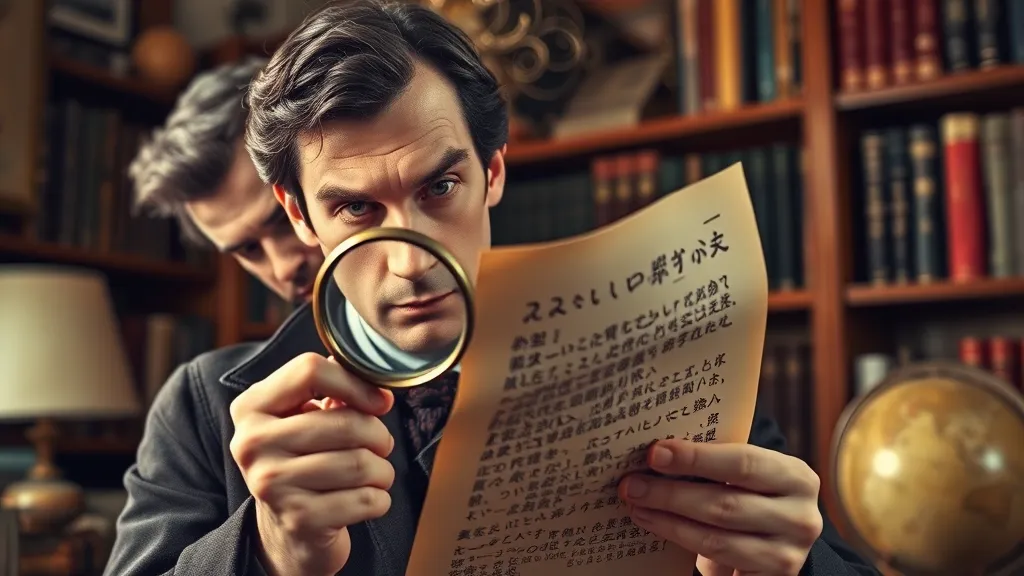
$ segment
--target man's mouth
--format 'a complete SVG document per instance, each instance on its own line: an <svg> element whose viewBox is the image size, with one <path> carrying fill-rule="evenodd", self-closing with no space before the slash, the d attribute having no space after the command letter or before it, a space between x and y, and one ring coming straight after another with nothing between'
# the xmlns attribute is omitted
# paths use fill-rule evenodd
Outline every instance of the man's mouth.
<svg viewBox="0 0 1024 576"><path fill-rule="evenodd" d="M454 293L454 290L435 295L408 300L392 305L396 308L406 310L422 310L438 304Z"/></svg>
<svg viewBox="0 0 1024 576"><path fill-rule="evenodd" d="M312 296L314 288L313 283L298 289L294 294L293 301L298 304L304 303L310 300Z"/></svg>

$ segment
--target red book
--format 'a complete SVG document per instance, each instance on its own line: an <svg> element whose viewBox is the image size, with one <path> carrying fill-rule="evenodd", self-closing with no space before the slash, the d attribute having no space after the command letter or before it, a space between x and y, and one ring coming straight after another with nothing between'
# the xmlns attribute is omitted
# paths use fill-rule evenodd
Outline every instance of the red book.
<svg viewBox="0 0 1024 576"><path fill-rule="evenodd" d="M960 362L967 365L982 369L987 368L983 342L981 339L974 337L965 337L960 339L958 354Z"/></svg>
<svg viewBox="0 0 1024 576"><path fill-rule="evenodd" d="M714 29L714 0L698 0L697 10L698 14L698 57L700 96L703 110L714 110L718 108L715 67L716 57L713 33Z"/></svg>
<svg viewBox="0 0 1024 576"><path fill-rule="evenodd" d="M938 32L939 28L937 0L912 0L913 6L913 29L914 39L913 44L916 63L915 70L917 80L930 80L938 77L942 71Z"/></svg>
<svg viewBox="0 0 1024 576"><path fill-rule="evenodd" d="M891 14L889 0L870 0L865 2L863 28L865 50L864 55L866 74L866 84L869 89L877 89L882 88L889 84L889 54L888 45Z"/></svg>
<svg viewBox="0 0 1024 576"><path fill-rule="evenodd" d="M863 28L863 7L860 0L839 0L837 14L838 22L840 86L842 91L854 91L861 90L864 86L864 60L862 32Z"/></svg>
<svg viewBox="0 0 1024 576"><path fill-rule="evenodd" d="M952 113L941 117L944 151L946 188L947 240L949 275L954 282L971 281L986 274L985 230L985 202L981 179L979 152L979 117L973 113Z"/></svg>
<svg viewBox="0 0 1024 576"><path fill-rule="evenodd" d="M891 5L889 25L891 49L892 79L895 84L905 84L911 82L914 77L914 71L913 22L910 7L912 0L889 0Z"/></svg>
<svg viewBox="0 0 1024 576"><path fill-rule="evenodd" d="M993 373L1010 385L1016 387L1018 386L1019 361L1018 352L1019 346L1008 337L991 337L988 343L989 361L990 367Z"/></svg>

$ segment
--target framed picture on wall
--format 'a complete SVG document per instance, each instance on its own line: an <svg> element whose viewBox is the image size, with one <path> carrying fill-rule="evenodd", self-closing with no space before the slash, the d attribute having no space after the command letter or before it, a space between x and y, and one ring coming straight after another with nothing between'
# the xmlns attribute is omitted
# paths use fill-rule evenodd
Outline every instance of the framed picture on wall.
<svg viewBox="0 0 1024 576"><path fill-rule="evenodd" d="M43 54L45 26L45 0L0 0L0 54L22 54L19 58L8 57L0 59L0 76L4 83L0 93L0 212L24 213L34 208L43 112L43 72L46 62Z"/></svg>
<svg viewBox="0 0 1024 576"><path fill-rule="evenodd" d="M50 22L53 26L105 44L124 48L132 38L133 0L51 0L49 15Z"/></svg>

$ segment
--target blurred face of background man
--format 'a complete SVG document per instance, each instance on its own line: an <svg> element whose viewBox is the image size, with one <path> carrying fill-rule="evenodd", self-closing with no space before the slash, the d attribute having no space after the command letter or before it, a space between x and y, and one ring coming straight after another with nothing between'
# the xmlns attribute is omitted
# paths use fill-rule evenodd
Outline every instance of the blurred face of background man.
<svg viewBox="0 0 1024 576"><path fill-rule="evenodd" d="M269 186L263 183L245 149L243 140L246 111L243 105L246 86L265 62L255 59L218 68L197 76L182 95L164 126L153 133L128 169L135 186L135 205L153 215L177 218L186 242L205 247L211 246L234 257L244 269L285 300L300 304L310 298L316 273L323 260L323 252L300 241Z"/></svg>
<svg viewBox="0 0 1024 576"><path fill-rule="evenodd" d="M508 109L495 78L480 61L471 42L429 9L355 3L334 16L331 6L305 25L302 40L286 43L253 82L248 95L247 148L263 180L271 184L301 240L326 254L358 232L377 227L396 227L414 230L439 242L454 255L473 283L476 279L479 255L491 245L489 210L501 202L505 181L504 151L508 135ZM466 304L446 266L424 251L393 240L364 244L342 260L334 276L346 301L367 327L404 352L424 357L442 356L461 333ZM380 30L369 36L363 29Z"/></svg>

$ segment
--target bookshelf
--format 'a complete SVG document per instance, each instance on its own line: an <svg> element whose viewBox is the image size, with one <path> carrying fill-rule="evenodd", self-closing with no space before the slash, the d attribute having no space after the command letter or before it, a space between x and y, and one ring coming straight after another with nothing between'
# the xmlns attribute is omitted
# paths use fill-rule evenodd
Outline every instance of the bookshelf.
<svg viewBox="0 0 1024 576"><path fill-rule="evenodd" d="M800 92L765 103L746 103L731 109L649 119L634 127L560 140L529 140L509 143L507 158L512 180L519 174L554 173L604 155L645 149L699 151L706 147L720 150L735 142L758 144L781 140L797 143L803 149L801 281L793 290L773 290L769 296L769 325L796 326L807 332L810 348L808 408L813 419L809 426L814 464L826 487L830 481L827 466L833 429L853 393L853 358L885 336L892 314L913 305L939 308L932 315L968 313L969 307L994 302L1019 306L1024 302L1024 278L976 278L962 283L939 278L928 284L872 284L858 278L858 261L864 258L858 237L859 215L864 211L857 199L861 185L860 135L865 127L921 119L930 120L946 112L1000 110L1017 105L1024 88L1024 65L1008 63L941 73L931 79L856 91L842 90L838 1L800 0ZM277 327L277 321L254 319L247 312L251 296L247 274L226 256L207 269L33 242L26 239L1 237L0 252L6 258L84 263L135 281L151 280L188 285L198 304L217 325L216 345L268 338ZM158 110L174 98L132 79L115 78L88 67L54 58L51 67L55 75L120 96L146 102ZM210 65L255 53L264 55L281 41L280 37L263 41L231 39L207 56ZM132 440L94 445L97 450L134 450ZM591 10L603 11L618 7L616 1L588 2ZM835 512L830 492L823 490L827 506ZM88 446L76 445L67 449L87 451ZM941 39L941 18L934 26Z"/></svg>

